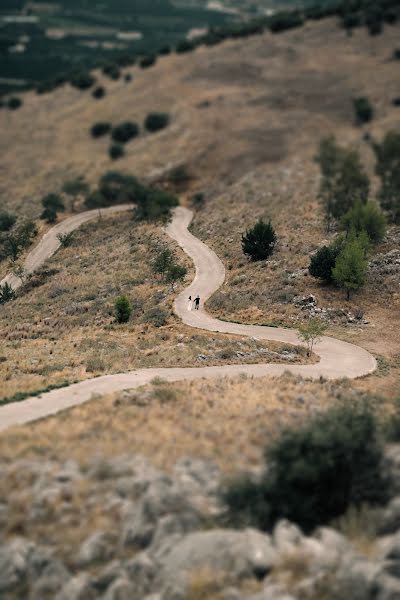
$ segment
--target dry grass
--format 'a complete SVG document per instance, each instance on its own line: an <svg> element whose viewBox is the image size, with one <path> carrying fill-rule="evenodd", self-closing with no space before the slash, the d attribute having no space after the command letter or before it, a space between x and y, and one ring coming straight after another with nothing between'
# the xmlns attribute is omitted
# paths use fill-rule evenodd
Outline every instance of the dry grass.
<svg viewBox="0 0 400 600"><path fill-rule="evenodd" d="M198 332L179 324L173 313L172 303L176 292L172 293L170 287L155 277L151 269L151 261L160 246L169 244L175 251L181 263L189 268L188 281L192 276L192 267L186 256L172 244L159 227L148 225L136 225L124 216L91 223L75 233L73 246L60 250L45 266L54 274L42 278L41 285L22 294L16 301L2 307L0 314L0 375L3 381L0 397L8 397L20 391L32 391L63 382L83 379L104 373L128 371L139 367L166 366L184 366L252 362L308 362L304 350L271 342L266 344L250 339ZM113 315L115 298L121 294L129 295L133 308L132 320L126 325L117 325ZM158 328L157 316L165 314L165 324ZM285 350L291 352L287 360L281 352Z"/></svg>
<svg viewBox="0 0 400 600"><path fill-rule="evenodd" d="M222 572L217 572L209 568L203 568L191 573L189 580L186 594L187 600L223 600L227 596L221 592L230 584L234 585L235 589L238 589L238 582L234 579L230 573ZM261 587L260 583L253 579L249 579L239 582L239 589L244 594L256 593Z"/></svg>
<svg viewBox="0 0 400 600"><path fill-rule="evenodd" d="M95 400L61 414L24 427L16 427L4 432L0 438L0 460L7 461L38 456L57 460L67 456L85 465L98 455L116 456L126 453L137 453L145 455L156 465L169 469L181 457L190 455L214 461L226 472L230 473L257 467L262 461L264 447L278 436L281 430L288 425L297 425L317 412L325 409L340 401L361 396L346 382L313 382L287 374L279 378L254 379L243 377L210 381L203 380L170 384L157 381L143 392L136 391L118 394ZM385 410L386 404L379 401L380 410Z"/></svg>

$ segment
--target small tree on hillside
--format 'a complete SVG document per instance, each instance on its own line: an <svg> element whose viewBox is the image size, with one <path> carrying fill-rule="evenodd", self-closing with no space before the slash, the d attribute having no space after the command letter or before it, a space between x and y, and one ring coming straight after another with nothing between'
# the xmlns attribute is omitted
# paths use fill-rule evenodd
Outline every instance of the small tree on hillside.
<svg viewBox="0 0 400 600"><path fill-rule="evenodd" d="M121 296L116 299L115 306L115 315L116 321L120 324L128 322L130 318L132 309L129 300L126 296Z"/></svg>
<svg viewBox="0 0 400 600"><path fill-rule="evenodd" d="M302 324L299 328L299 337L302 341L306 343L307 347L307 356L311 355L313 351L314 345L319 342L322 336L327 328L327 326L324 322L317 318L313 318Z"/></svg>
<svg viewBox="0 0 400 600"><path fill-rule="evenodd" d="M1 212L0 213L0 232L6 232L10 231L16 222L16 217L14 214L3 211Z"/></svg>
<svg viewBox="0 0 400 600"><path fill-rule="evenodd" d="M376 168L376 172L381 179L381 188L379 194L379 198L382 208L388 213L389 219L395 223L400 223L400 133L393 131L389 131L386 135L381 144L374 144L374 149L377 160Z"/></svg>
<svg viewBox="0 0 400 600"><path fill-rule="evenodd" d="M15 262L26 248L30 245L37 232L36 224L32 221L27 221L20 224L15 227L8 233L4 236L2 243L2 253L5 258L9 258L13 262Z"/></svg>
<svg viewBox="0 0 400 600"><path fill-rule="evenodd" d="M336 260L336 264L333 270L333 277L338 286L345 290L347 297L349 301L351 293L360 289L364 286L366 279L368 265L366 255L365 246L360 238L354 237L346 243Z"/></svg>
<svg viewBox="0 0 400 600"><path fill-rule="evenodd" d="M60 195L52 193L42 198L42 202L43 210L40 218L47 221L49 223L54 223L57 219L57 212L65 210L65 206L63 201Z"/></svg>
<svg viewBox="0 0 400 600"><path fill-rule="evenodd" d="M166 247L161 249L157 254L153 261L152 266L153 272L164 277L171 268L175 263L175 258L173 253L170 249Z"/></svg>
<svg viewBox="0 0 400 600"><path fill-rule="evenodd" d="M348 233L352 231L358 233L365 231L370 241L376 244L383 240L386 230L386 221L383 214L375 203L371 202L364 205L359 202L357 202L351 210L342 218L341 225Z"/></svg>
<svg viewBox="0 0 400 600"><path fill-rule="evenodd" d="M272 226L271 222L266 223L261 218L252 229L246 231L246 232L242 237L242 249L244 254L250 257L252 261L266 260L273 254L277 240L275 232Z"/></svg>
<svg viewBox="0 0 400 600"><path fill-rule="evenodd" d="M357 124L361 125L365 123L370 122L373 118L374 114L374 110L372 105L369 99L365 97L358 97L353 100L353 105Z"/></svg>
<svg viewBox="0 0 400 600"><path fill-rule="evenodd" d="M342 148L337 145L333 137L321 141L319 153L316 160L320 164L322 175L323 175L320 188L320 195L325 211L328 231L329 231L332 219L339 219L350 210L357 200L366 204L369 193L369 180L362 165L359 154L356 150Z"/></svg>
<svg viewBox="0 0 400 600"><path fill-rule="evenodd" d="M171 265L166 273L166 282L171 284L172 291L174 291L175 284L182 280L186 277L187 271L186 267L178 264Z"/></svg>
<svg viewBox="0 0 400 600"><path fill-rule="evenodd" d="M0 304L4 304L14 299L15 297L15 293L12 287L6 282L4 285L0 285Z"/></svg>
<svg viewBox="0 0 400 600"><path fill-rule="evenodd" d="M63 187L63 191L70 199L70 210L73 212L75 209L75 204L77 200L80 196L85 196L89 191L89 186L83 177L78 177L64 183Z"/></svg>
<svg viewBox="0 0 400 600"><path fill-rule="evenodd" d="M332 271L335 265L337 257L341 249L336 245L331 246L322 246L311 258L309 268L310 275L323 281L328 284L332 283L333 279Z"/></svg>

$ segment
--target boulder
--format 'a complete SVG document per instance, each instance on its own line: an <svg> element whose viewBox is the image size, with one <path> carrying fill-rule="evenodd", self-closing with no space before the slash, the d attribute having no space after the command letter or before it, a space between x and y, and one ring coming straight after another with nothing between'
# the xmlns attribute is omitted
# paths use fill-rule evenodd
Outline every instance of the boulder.
<svg viewBox="0 0 400 600"><path fill-rule="evenodd" d="M281 520L276 525L273 531L273 542L276 548L279 553L286 553L292 551L304 541L304 537L300 529L295 525L286 520Z"/></svg>
<svg viewBox="0 0 400 600"><path fill-rule="evenodd" d="M111 585L104 596L104 600L141 600L142 596L137 595L135 588L129 580L125 578L119 578L111 584Z"/></svg>
<svg viewBox="0 0 400 600"><path fill-rule="evenodd" d="M0 594L10 591L26 580L28 567L28 558L36 546L31 542L23 538L18 538L13 540L9 543L5 544L0 547Z"/></svg>
<svg viewBox="0 0 400 600"><path fill-rule="evenodd" d="M400 496L396 496L396 497L392 499L386 508L382 513L381 522L379 526L379 533L382 535L391 534L395 533L400 530Z"/></svg>
<svg viewBox="0 0 400 600"><path fill-rule="evenodd" d="M272 568L276 560L276 552L273 547L269 536L252 529L240 531L215 529L215 530L191 533L187 535L171 549L161 561L161 569L158 581L161 587L164 600L183 600L186 596L186 588L190 578L195 571L208 570L228 574L230 578L237 579L255 577L260 578L265 577Z"/></svg>
<svg viewBox="0 0 400 600"><path fill-rule="evenodd" d="M143 552L138 554L132 559L124 564L125 570L130 581L135 585L135 589L140 592L142 597L146 594L150 593L152 585L158 571L158 567L152 558L147 553Z"/></svg>
<svg viewBox="0 0 400 600"><path fill-rule="evenodd" d="M77 559L77 563L80 567L100 562L105 562L111 559L114 553L115 547L115 540L113 536L103 531L97 531L84 541L79 550Z"/></svg>
<svg viewBox="0 0 400 600"><path fill-rule="evenodd" d="M80 573L80 574L70 579L63 587L56 600L94 600L98 597L94 587L91 582L90 577L85 573Z"/></svg>

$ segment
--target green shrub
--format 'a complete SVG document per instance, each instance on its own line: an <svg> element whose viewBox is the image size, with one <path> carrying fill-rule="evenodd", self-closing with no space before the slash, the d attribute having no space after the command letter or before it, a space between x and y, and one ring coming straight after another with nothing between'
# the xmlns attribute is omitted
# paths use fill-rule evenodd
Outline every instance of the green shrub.
<svg viewBox="0 0 400 600"><path fill-rule="evenodd" d="M60 233L56 236L59 241L61 246L64 247L69 247L73 243L74 237L74 232L72 231L68 233Z"/></svg>
<svg viewBox="0 0 400 600"><path fill-rule="evenodd" d="M169 55L171 53L171 49L170 46L162 46L158 52L159 55L162 56Z"/></svg>
<svg viewBox="0 0 400 600"><path fill-rule="evenodd" d="M45 220L47 223L52 224L56 222L57 220L57 216L58 216L57 212L54 208L50 207L45 207L40 216L40 220Z"/></svg>
<svg viewBox="0 0 400 600"><path fill-rule="evenodd" d="M85 206L89 209L103 208L109 206L110 204L108 201L101 192L97 191L94 191L87 196L85 200Z"/></svg>
<svg viewBox="0 0 400 600"><path fill-rule="evenodd" d="M400 223L400 133L396 131L389 131L380 144L376 143L373 145L377 161L376 166L376 173L381 179L381 187L379 193L379 198L382 208L387 212L389 219L395 223Z"/></svg>
<svg viewBox="0 0 400 600"><path fill-rule="evenodd" d="M351 293L359 290L364 286L366 279L368 264L366 256L366 250L365 241L362 236L363 231L358 237L352 236L346 243L339 254L336 260L335 266L332 271L333 278L337 285L343 289L347 295L347 300L350 300Z"/></svg>
<svg viewBox="0 0 400 600"><path fill-rule="evenodd" d="M110 62L103 65L102 70L103 73L113 80L118 80L120 77L120 70L117 64L113 63Z"/></svg>
<svg viewBox="0 0 400 600"><path fill-rule="evenodd" d="M357 124L361 125L365 123L370 122L373 118L374 114L374 110L372 105L370 101L367 97L358 97L353 100L353 106Z"/></svg>
<svg viewBox="0 0 400 600"><path fill-rule="evenodd" d="M126 73L124 76L124 81L127 83L131 82L133 78L131 74L130 73Z"/></svg>
<svg viewBox="0 0 400 600"><path fill-rule="evenodd" d="M400 107L400 96L395 98L392 101L392 105L396 107Z"/></svg>
<svg viewBox="0 0 400 600"><path fill-rule="evenodd" d="M133 176L124 174L117 171L109 171L100 178L99 185L99 191L106 200L109 205L139 202L147 193L147 189Z"/></svg>
<svg viewBox="0 0 400 600"><path fill-rule="evenodd" d="M72 86L80 90L85 90L90 88L94 85L96 81L89 71L83 70L82 71L78 71L72 74L69 81Z"/></svg>
<svg viewBox="0 0 400 600"><path fill-rule="evenodd" d="M1 250L2 256L9 259L13 262L15 262L26 248L31 244L33 239L37 233L37 229L35 223L32 221L25 221L13 227L9 232L5 233L1 243Z"/></svg>
<svg viewBox="0 0 400 600"><path fill-rule="evenodd" d="M21 98L17 97L12 97L8 99L7 105L10 110L15 110L19 109L22 105L23 103Z"/></svg>
<svg viewBox="0 0 400 600"><path fill-rule="evenodd" d="M178 198L173 194L157 188L149 188L146 194L137 200L137 208L135 214L135 219L139 221L160 221L165 222L170 218L171 210L179 204Z"/></svg>
<svg viewBox="0 0 400 600"><path fill-rule="evenodd" d="M121 296L116 299L115 306L115 317L117 322L121 324L129 321L131 314L132 309L129 300L126 296Z"/></svg>
<svg viewBox="0 0 400 600"><path fill-rule="evenodd" d="M323 281L328 284L332 283L333 281L332 269L335 267L336 259L340 251L340 249L336 246L322 246L311 258L309 268L310 275Z"/></svg>
<svg viewBox="0 0 400 600"><path fill-rule="evenodd" d="M13 227L16 222L16 217L14 214L6 212L7 211L3 211L1 212L0 213L0 232L5 232L9 231Z"/></svg>
<svg viewBox="0 0 400 600"><path fill-rule="evenodd" d="M396 48L393 52L393 59L396 60L400 60L400 48Z"/></svg>
<svg viewBox="0 0 400 600"><path fill-rule="evenodd" d="M143 56L139 63L139 66L143 69L149 68L149 67L153 66L156 62L156 56L152 54L151 55Z"/></svg>
<svg viewBox="0 0 400 600"><path fill-rule="evenodd" d="M120 124L113 128L111 134L113 139L116 143L123 144L128 142L139 135L139 127L136 123L127 121Z"/></svg>
<svg viewBox="0 0 400 600"><path fill-rule="evenodd" d="M107 122L96 122L91 128L90 132L92 137L94 138L98 138L107 135L111 130L111 124Z"/></svg>
<svg viewBox="0 0 400 600"><path fill-rule="evenodd" d="M43 210L40 217L42 220L46 220L49 223L54 223L57 219L57 213L65 210L65 206L63 201L61 197L57 194L51 193L42 198L42 202Z"/></svg>
<svg viewBox="0 0 400 600"><path fill-rule="evenodd" d="M182 164L175 167L169 172L168 177L169 182L177 186L181 186L185 184L191 180L191 176L186 165Z"/></svg>
<svg viewBox="0 0 400 600"><path fill-rule="evenodd" d="M244 254L250 257L252 261L266 260L273 254L277 240L275 232L272 226L271 222L265 223L261 218L252 229L247 231L242 237L242 249Z"/></svg>
<svg viewBox="0 0 400 600"><path fill-rule="evenodd" d="M383 504L388 498L389 482L382 473L383 449L379 439L376 421L370 409L365 404L353 404L349 401L346 405L340 406L314 418L309 424L284 431L280 438L265 451L267 470L259 483L254 483L248 479L237 480L227 487L224 498L230 510L231 519L238 525L252 525L269 531L279 519L285 518L298 524L308 533L318 526L323 525L344 514L350 506L360 507L365 504Z"/></svg>
<svg viewBox="0 0 400 600"><path fill-rule="evenodd" d="M202 192L197 192L192 196L191 201L192 205L195 209L200 210L205 206L206 201L205 194Z"/></svg>
<svg viewBox="0 0 400 600"><path fill-rule="evenodd" d="M0 285L0 305L8 302L13 300L15 297L15 293L12 287L6 282L4 285Z"/></svg>
<svg viewBox="0 0 400 600"><path fill-rule="evenodd" d="M125 152L124 147L120 144L112 144L109 148L109 155L112 160L116 160L124 156Z"/></svg>
<svg viewBox="0 0 400 600"><path fill-rule="evenodd" d="M101 99L105 96L106 92L105 88L102 86L98 86L93 90L92 95L95 99Z"/></svg>
<svg viewBox="0 0 400 600"><path fill-rule="evenodd" d="M170 119L168 113L149 113L145 120L144 125L147 131L151 132L155 132L160 130L168 126Z"/></svg>
<svg viewBox="0 0 400 600"><path fill-rule="evenodd" d="M341 223L342 227L348 232L354 231L358 233L365 231L368 236L370 241L375 244L382 241L386 232L386 221L384 215L376 204L372 202L365 204L357 202L351 210L342 218Z"/></svg>
<svg viewBox="0 0 400 600"><path fill-rule="evenodd" d="M196 47L195 43L186 39L182 39L184 40L179 41L176 47L176 52L179 53L184 53L188 52L193 51Z"/></svg>
<svg viewBox="0 0 400 600"><path fill-rule="evenodd" d="M125 54L118 56L116 59L116 63L121 67L126 67L133 66L136 62L136 57L132 55L126 54Z"/></svg>
<svg viewBox="0 0 400 600"><path fill-rule="evenodd" d="M302 26L304 22L302 15L296 11L284 11L277 13L271 18L269 27L272 33L278 33L290 29Z"/></svg>

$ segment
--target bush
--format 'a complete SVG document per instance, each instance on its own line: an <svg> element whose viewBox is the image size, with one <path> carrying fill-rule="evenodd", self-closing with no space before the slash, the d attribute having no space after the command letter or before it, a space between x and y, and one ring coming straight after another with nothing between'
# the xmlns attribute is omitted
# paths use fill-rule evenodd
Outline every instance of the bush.
<svg viewBox="0 0 400 600"><path fill-rule="evenodd" d="M247 231L242 237L242 249L244 254L250 257L252 261L266 260L273 254L277 240L275 232L270 222L266 223L260 219L253 228Z"/></svg>
<svg viewBox="0 0 400 600"><path fill-rule="evenodd" d="M112 160L116 160L124 156L125 152L124 148L122 145L118 144L112 144L109 148L109 155Z"/></svg>
<svg viewBox="0 0 400 600"><path fill-rule="evenodd" d="M22 105L23 104L22 99L21 99L18 97L12 97L8 99L7 105L10 110L15 110L19 109Z"/></svg>
<svg viewBox="0 0 400 600"><path fill-rule="evenodd" d="M202 192L197 192L192 196L191 201L192 205L195 209L200 210L205 207L206 201L205 194Z"/></svg>
<svg viewBox="0 0 400 600"><path fill-rule="evenodd" d="M379 193L379 198L382 208L388 213L389 219L395 223L400 223L400 133L393 131L389 131L385 136L381 144L374 143L374 149L377 160L376 169L376 173L381 179L381 187Z"/></svg>
<svg viewBox="0 0 400 600"><path fill-rule="evenodd" d="M0 232L8 232L13 227L16 222L16 217L14 214L3 211L4 212L0 212Z"/></svg>
<svg viewBox="0 0 400 600"><path fill-rule="evenodd" d="M118 80L120 77L120 70L117 64L113 63L110 62L103 65L102 70L103 73L113 80Z"/></svg>
<svg viewBox="0 0 400 600"><path fill-rule="evenodd" d="M353 100L353 106L357 124L361 125L365 123L370 122L373 118L374 114L374 110L372 105L370 101L367 97L358 97Z"/></svg>
<svg viewBox="0 0 400 600"><path fill-rule="evenodd" d="M1 305L13 300L15 297L15 293L12 287L6 282L4 285L0 285L0 305Z"/></svg>
<svg viewBox="0 0 400 600"><path fill-rule="evenodd" d="M51 92L58 88L66 83L67 79L65 75L59 75L53 79L41 82L37 85L36 90L37 94L39 95Z"/></svg>
<svg viewBox="0 0 400 600"><path fill-rule="evenodd" d="M69 247L73 243L74 237L74 232L72 231L68 233L60 233L56 236L59 241L61 246L64 247Z"/></svg>
<svg viewBox="0 0 400 600"><path fill-rule="evenodd" d="M117 322L121 324L129 321L131 314L132 309L129 301L126 296L121 296L116 299L115 305L115 317Z"/></svg>
<svg viewBox="0 0 400 600"><path fill-rule="evenodd" d="M302 26L304 22L302 15L298 12L294 11L286 11L277 13L271 18L269 27L272 33L278 33L290 29Z"/></svg>
<svg viewBox="0 0 400 600"><path fill-rule="evenodd" d="M105 88L102 86L98 86L93 90L92 95L95 99L101 99L105 96L106 92Z"/></svg>
<svg viewBox="0 0 400 600"><path fill-rule="evenodd" d="M56 222L57 220L57 212L54 208L50 207L46 207L42 212L40 216L40 220L45 220L47 223L52 224Z"/></svg>
<svg viewBox="0 0 400 600"><path fill-rule="evenodd" d="M332 283L333 279L332 269L335 267L336 259L340 251L337 246L322 246L311 258L309 268L310 275L323 281L328 284Z"/></svg>
<svg viewBox="0 0 400 600"><path fill-rule="evenodd" d="M89 71L82 70L72 74L69 81L72 86L80 90L85 90L91 88L95 83L95 79Z"/></svg>
<svg viewBox="0 0 400 600"><path fill-rule="evenodd" d="M2 254L5 258L9 258L11 261L15 262L21 254L31 243L37 232L36 224L32 221L26 221L16 226L10 231L5 234L2 240L2 249L1 247Z"/></svg>
<svg viewBox="0 0 400 600"><path fill-rule="evenodd" d="M120 124L113 128L111 135L113 140L118 143L123 144L128 142L139 135L139 127L136 123L127 121Z"/></svg>
<svg viewBox="0 0 400 600"><path fill-rule="evenodd" d="M392 54L394 60L400 60L400 48L396 48L393 52L393 56Z"/></svg>
<svg viewBox="0 0 400 600"><path fill-rule="evenodd" d="M375 203L369 202L363 205L361 202L357 202L353 208L342 218L341 225L348 232L353 231L357 233L364 231L366 232L371 242L375 244L382 241L386 232L386 221L383 214Z"/></svg>
<svg viewBox="0 0 400 600"><path fill-rule="evenodd" d="M135 219L139 221L157 221L166 222L170 216L172 208L176 207L179 204L178 199L175 195L157 188L149 188L146 193L140 198L138 198L137 207L135 214Z"/></svg>
<svg viewBox="0 0 400 600"><path fill-rule="evenodd" d="M90 193L85 200L85 206L89 209L104 208L110 205L110 204L101 192L97 191Z"/></svg>
<svg viewBox="0 0 400 600"><path fill-rule="evenodd" d="M392 105L396 107L400 107L400 97L397 97L392 100Z"/></svg>
<svg viewBox="0 0 400 600"><path fill-rule="evenodd" d="M175 167L169 172L168 177L169 182L177 186L181 186L187 183L191 178L190 174L186 165L182 164Z"/></svg>
<svg viewBox="0 0 400 600"><path fill-rule="evenodd" d="M160 130L168 126L170 119L168 113L149 113L145 120L144 125L147 131L151 132L155 132Z"/></svg>
<svg viewBox="0 0 400 600"><path fill-rule="evenodd" d="M192 51L196 48L196 46L194 42L185 39L180 41L179 41L176 47L176 52L179 53L184 53Z"/></svg>
<svg viewBox="0 0 400 600"><path fill-rule="evenodd" d="M126 73L124 76L124 81L127 83L131 82L132 80L133 79L131 74L130 73Z"/></svg>
<svg viewBox="0 0 400 600"><path fill-rule="evenodd" d="M111 130L111 124L107 122L97 122L92 126L90 131L93 138L98 138L107 135Z"/></svg>
<svg viewBox="0 0 400 600"><path fill-rule="evenodd" d="M162 56L169 55L171 53L171 49L170 46L163 46L158 52L159 55Z"/></svg>
<svg viewBox="0 0 400 600"><path fill-rule="evenodd" d="M147 193L147 189L133 176L124 174L117 171L109 171L101 177L99 184L99 191L106 200L109 205L116 204L130 203L139 202Z"/></svg>
<svg viewBox="0 0 400 600"><path fill-rule="evenodd" d="M127 67L132 66L134 65L136 61L136 57L132 55L126 54L125 54L118 56L116 59L116 63L121 67Z"/></svg>
<svg viewBox="0 0 400 600"><path fill-rule="evenodd" d="M252 525L269 531L279 519L285 518L298 524L307 532L311 532L315 527L326 524L345 513L350 506L360 507L364 504L383 504L388 498L389 481L385 477L382 470L383 450L378 435L378 429L373 414L366 405L349 403L314 418L309 424L299 428L286 430L281 436L265 453L267 470L259 483L254 483L247 479L237 480L227 487L224 498L230 509L231 518L239 525Z"/></svg>
<svg viewBox="0 0 400 600"><path fill-rule="evenodd" d="M152 66L156 63L156 56L152 54L150 55L145 56L140 60L139 65L143 70Z"/></svg>
<svg viewBox="0 0 400 600"><path fill-rule="evenodd" d="M65 210L65 206L63 201L61 197L57 194L52 193L47 195L43 198L41 202L44 209L40 217L41 219L45 220L49 223L54 223L57 219L57 213Z"/></svg>

